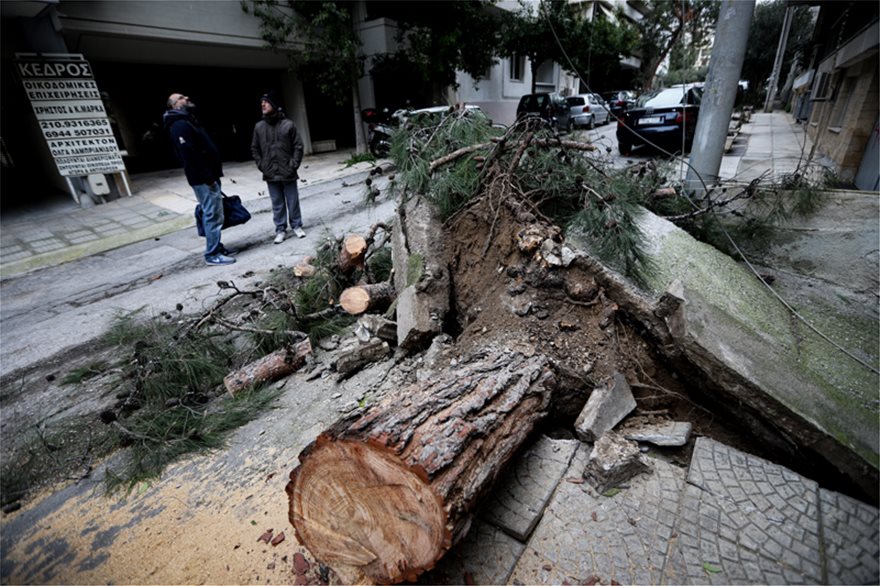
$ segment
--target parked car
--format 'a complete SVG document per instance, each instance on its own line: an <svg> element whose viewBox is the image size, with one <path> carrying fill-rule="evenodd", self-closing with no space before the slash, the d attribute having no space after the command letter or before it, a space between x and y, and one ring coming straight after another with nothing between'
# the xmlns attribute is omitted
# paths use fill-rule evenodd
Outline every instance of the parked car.
<svg viewBox="0 0 880 586"><path fill-rule="evenodd" d="M702 87L687 86L653 91L641 96L634 107L626 112L619 120L616 133L620 154L629 155L633 147L645 144L649 142L671 148L674 151L679 150L683 142L685 152L690 150L694 137L702 95Z"/></svg>
<svg viewBox="0 0 880 586"><path fill-rule="evenodd" d="M537 116L549 121L559 130L570 131L573 125L573 121L570 115L570 108L563 97L559 94L554 92L542 92L544 93L527 94L521 97L517 110L517 120L528 115Z"/></svg>
<svg viewBox="0 0 880 586"><path fill-rule="evenodd" d="M574 127L586 127L591 130L597 125L602 125L606 123L610 120L610 112L605 102L599 94L583 94L572 96L565 99L570 108L570 113Z"/></svg>
<svg viewBox="0 0 880 586"><path fill-rule="evenodd" d="M601 93L602 98L608 103L612 118L618 118L628 109L635 105L636 101L636 92L629 90L618 90Z"/></svg>

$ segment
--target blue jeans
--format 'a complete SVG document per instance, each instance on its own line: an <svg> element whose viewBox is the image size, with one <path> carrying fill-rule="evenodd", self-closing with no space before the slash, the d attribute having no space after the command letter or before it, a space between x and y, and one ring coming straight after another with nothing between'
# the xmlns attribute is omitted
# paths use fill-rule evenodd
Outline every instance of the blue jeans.
<svg viewBox="0 0 880 586"><path fill-rule="evenodd" d="M276 233L286 231L289 220L290 229L300 228L302 224L301 212L299 202L298 189L296 181L268 181L267 184L272 206L274 224Z"/></svg>
<svg viewBox="0 0 880 586"><path fill-rule="evenodd" d="M203 213L203 224L206 241L205 259L222 253L224 249L221 240L221 231L224 220L221 186L219 179L214 185L210 186L205 184L192 186Z"/></svg>

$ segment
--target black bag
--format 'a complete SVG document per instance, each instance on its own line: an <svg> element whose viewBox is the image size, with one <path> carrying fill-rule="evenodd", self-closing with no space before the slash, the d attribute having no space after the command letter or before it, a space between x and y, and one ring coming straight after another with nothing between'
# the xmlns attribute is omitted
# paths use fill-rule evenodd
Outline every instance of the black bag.
<svg viewBox="0 0 880 586"><path fill-rule="evenodd" d="M251 219L251 215L243 205L240 197L236 195L230 196L223 195L223 202L224 220L222 229L243 224L247 222ZM199 203L194 210L198 235L204 237L205 235L203 224L203 212Z"/></svg>

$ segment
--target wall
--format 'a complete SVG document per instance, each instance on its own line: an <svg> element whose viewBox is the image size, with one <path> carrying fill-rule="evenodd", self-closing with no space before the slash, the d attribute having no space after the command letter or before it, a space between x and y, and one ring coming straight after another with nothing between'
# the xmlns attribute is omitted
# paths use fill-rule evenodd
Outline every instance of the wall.
<svg viewBox="0 0 880 586"><path fill-rule="evenodd" d="M880 108L880 80L878 76L878 58L876 54L851 66L835 72L831 82L836 88L832 100L815 103L808 127L808 132L820 151L835 162L840 179L851 181L855 175L863 156L865 147ZM832 55L818 67L817 76L831 69L835 57Z"/></svg>

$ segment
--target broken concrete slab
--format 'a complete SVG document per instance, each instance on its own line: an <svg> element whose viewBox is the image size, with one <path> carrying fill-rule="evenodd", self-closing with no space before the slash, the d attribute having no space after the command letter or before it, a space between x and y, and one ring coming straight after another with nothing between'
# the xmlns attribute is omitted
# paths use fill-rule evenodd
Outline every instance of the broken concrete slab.
<svg viewBox="0 0 880 586"><path fill-rule="evenodd" d="M686 444L690 436L692 429L692 424L688 422L667 421L662 423L644 424L626 429L624 433L624 437L630 440L649 443L659 446L682 446Z"/></svg>
<svg viewBox="0 0 880 586"><path fill-rule="evenodd" d="M602 494L609 490L620 486L639 474L650 472L651 468L642 456L637 443L629 440L614 432L607 432L597 440L590 454L588 462L583 472L583 477L598 493Z"/></svg>
<svg viewBox="0 0 880 586"><path fill-rule="evenodd" d="M526 540L538 522L553 492L566 470L579 444L577 440L556 440L542 436L522 454L516 462L499 480L498 487L489 498L485 506L484 519L500 528L520 541Z"/></svg>
<svg viewBox="0 0 880 586"><path fill-rule="evenodd" d="M419 349L429 344L432 338L442 332L442 325L449 308L449 296L450 281L448 269L442 264L443 254L443 241L435 236L442 232L442 225L434 205L424 197L412 197L400 205L392 234L392 256L394 267L394 286L398 294L396 310L397 314L397 337L399 346L407 350Z"/></svg>
<svg viewBox="0 0 880 586"><path fill-rule="evenodd" d="M584 441L591 442L596 440L609 431L637 406L625 377L619 373L615 373L612 377L594 390L589 397L575 424L576 434Z"/></svg>
<svg viewBox="0 0 880 586"><path fill-rule="evenodd" d="M880 347L876 320L843 315L827 305L799 309L817 319L817 327L852 348L861 362L846 355L799 320L750 271L712 247L699 242L669 222L645 211L637 220L646 238L646 252L656 268L645 287L638 287L592 258L583 262L598 272L597 280L622 309L642 323L668 358L682 364L682 369L695 368L719 403L741 406L731 412L752 434L793 458L823 460L825 468L835 468L874 498L880 485L880 447L880 403L876 391L880 384L876 368Z"/></svg>

